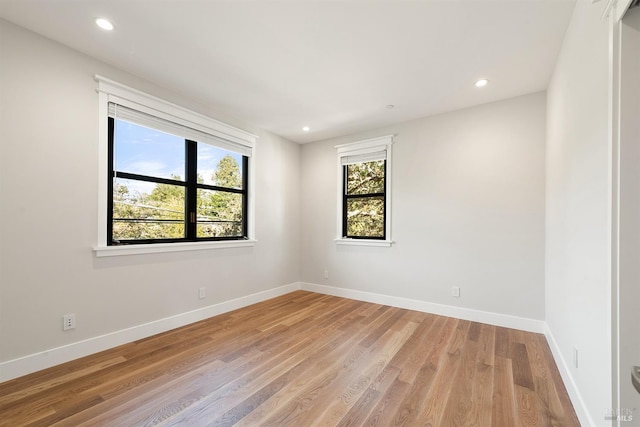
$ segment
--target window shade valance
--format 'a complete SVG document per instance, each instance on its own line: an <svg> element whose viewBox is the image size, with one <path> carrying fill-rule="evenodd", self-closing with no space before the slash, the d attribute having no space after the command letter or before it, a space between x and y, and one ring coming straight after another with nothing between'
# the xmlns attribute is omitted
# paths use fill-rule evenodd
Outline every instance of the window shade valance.
<svg viewBox="0 0 640 427"><path fill-rule="evenodd" d="M393 143L393 135L389 135L337 146L336 147L340 163L342 166L359 163L385 160L389 160L390 155L389 152Z"/></svg>
<svg viewBox="0 0 640 427"><path fill-rule="evenodd" d="M378 161L387 159L387 151L379 149L371 152L357 153L346 155L340 157L341 165L345 166L346 165L354 164L358 163Z"/></svg>
<svg viewBox="0 0 640 427"><path fill-rule="evenodd" d="M147 127L177 136L183 138L211 145L249 157L253 154L251 147L235 142L224 139L203 131L178 123L179 120L175 120L160 118L158 112L153 115L112 102L108 103L108 113L109 117Z"/></svg>
<svg viewBox="0 0 640 427"><path fill-rule="evenodd" d="M172 134L212 145L244 155L251 156L257 139L256 135L172 103L121 84L96 74L95 79L98 83L98 90L104 97L108 111L101 111L102 117L107 113L112 117L155 128Z"/></svg>

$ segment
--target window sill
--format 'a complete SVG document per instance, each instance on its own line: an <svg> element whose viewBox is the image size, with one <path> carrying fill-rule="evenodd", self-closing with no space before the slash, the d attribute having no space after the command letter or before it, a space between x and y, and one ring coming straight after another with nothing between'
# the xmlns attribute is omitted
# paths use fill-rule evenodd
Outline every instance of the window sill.
<svg viewBox="0 0 640 427"><path fill-rule="evenodd" d="M93 249L97 257L121 256L128 255L148 254L153 253L177 252L197 250L207 250L229 248L246 247L255 246L256 240L226 240L224 241L194 242L178 243L166 243L152 244L132 245L110 246L104 246L94 247Z"/></svg>
<svg viewBox="0 0 640 427"><path fill-rule="evenodd" d="M335 239L336 244L341 245L365 246L382 247L391 247L393 242L389 240L374 240L356 239L340 238Z"/></svg>

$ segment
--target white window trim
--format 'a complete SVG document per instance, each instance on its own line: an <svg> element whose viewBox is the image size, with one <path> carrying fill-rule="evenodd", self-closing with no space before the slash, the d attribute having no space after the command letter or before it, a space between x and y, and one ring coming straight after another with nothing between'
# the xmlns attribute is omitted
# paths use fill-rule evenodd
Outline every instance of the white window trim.
<svg viewBox="0 0 640 427"><path fill-rule="evenodd" d="M337 150L337 204L338 208L337 217L337 236L335 240L336 244L341 245L389 247L394 243L391 236L392 190L391 180L392 160L392 148L394 135L387 135L365 140L334 146ZM346 157L378 152L385 150L387 163L385 176L386 182L385 196L387 201L386 206L385 221L386 233L385 240L365 239L358 239L346 238L342 236L343 194L343 173L342 158Z"/></svg>
<svg viewBox="0 0 640 427"><path fill-rule="evenodd" d="M241 129L226 124L103 77L95 74L94 78L98 83L98 96L99 100L98 117L98 194L98 228L97 243L93 249L97 257L154 253L229 248L252 246L256 244L255 229L255 143L258 137ZM234 240L125 245L119 246L107 246L108 156L108 102L113 102L184 125L249 148L252 154L249 158L249 184L247 197L248 205L247 240Z"/></svg>
<svg viewBox="0 0 640 427"><path fill-rule="evenodd" d="M390 247L394 242L390 240L372 240L362 239L340 238L335 239L336 244L341 245L361 246L382 247Z"/></svg>
<svg viewBox="0 0 640 427"><path fill-rule="evenodd" d="M255 246L256 240L226 240L224 241L185 242L169 243L145 244L131 245L113 246L95 247L94 250L97 257L106 257L126 255L134 255L155 253L176 252L199 250L204 250L228 248L236 248L240 247Z"/></svg>

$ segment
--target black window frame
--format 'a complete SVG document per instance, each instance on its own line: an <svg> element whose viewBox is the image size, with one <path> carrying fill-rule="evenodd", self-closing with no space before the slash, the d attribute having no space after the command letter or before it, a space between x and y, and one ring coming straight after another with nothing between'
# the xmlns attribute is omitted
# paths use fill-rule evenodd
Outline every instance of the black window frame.
<svg viewBox="0 0 640 427"><path fill-rule="evenodd" d="M387 232L387 187L388 183L387 168L387 159L381 159L384 163L384 191L376 193L356 194L349 195L347 191L348 177L348 167L351 165L347 164L342 166L343 184L342 197L343 195L342 206L342 238L366 240L386 240ZM353 199L380 198L381 196L383 200L383 236L365 236L347 235L348 226L347 209L349 199ZM357 162L360 163L367 163L371 161Z"/></svg>
<svg viewBox="0 0 640 427"><path fill-rule="evenodd" d="M185 138L185 181L176 180L116 171L114 167L115 117L108 117L108 167L107 192L108 196L107 207L107 246L112 246L144 244L216 241L243 240L248 240L248 219L249 161L248 156L242 155L242 189L210 185L197 182L197 141ZM185 228L185 238L136 239L116 240L113 237L113 209L114 205L113 198L114 178L121 178L154 183L182 186L186 188L185 201L185 215L183 221ZM203 189L242 195L242 236L197 237L197 189ZM165 220L174 222L176 220Z"/></svg>

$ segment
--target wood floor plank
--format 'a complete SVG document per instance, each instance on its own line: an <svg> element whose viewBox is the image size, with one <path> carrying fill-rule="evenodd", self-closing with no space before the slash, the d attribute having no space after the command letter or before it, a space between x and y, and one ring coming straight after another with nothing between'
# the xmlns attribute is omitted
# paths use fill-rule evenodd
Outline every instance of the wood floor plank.
<svg viewBox="0 0 640 427"><path fill-rule="evenodd" d="M154 353L154 357L147 357L143 355L130 359L126 365L105 368L99 375L95 375L85 378L89 381L79 382L70 382L72 393L58 393L56 404L62 408L73 407L97 396L118 394L133 388L138 388L140 385L167 373L167 369L160 369L173 361L180 360L200 349L207 349L210 345L205 341L195 346L196 338L167 347L162 347L162 352ZM58 419L58 415L47 418L50 423ZM177 354L168 357L169 349ZM188 361L194 364L194 359ZM192 364L189 369L194 369ZM174 365L171 369L176 369Z"/></svg>
<svg viewBox="0 0 640 427"><path fill-rule="evenodd" d="M421 357L426 351L430 344L429 335L437 332L437 327L432 332L432 327L436 318L435 316L423 314L416 317L416 313L412 313L412 318L421 321L419 325L400 351L394 356L389 365L392 367L397 368L400 372L404 371L407 376L409 372L416 372L418 365L422 359ZM380 396L371 413L362 425L379 426L392 425L392 421L396 415L410 386L410 384L400 379L398 375L390 385L384 394ZM416 366L416 368L406 367L410 361L412 366Z"/></svg>
<svg viewBox="0 0 640 427"><path fill-rule="evenodd" d="M385 367L381 373L376 378L367 390L351 408L345 416L340 419L338 425L339 427L356 426L362 425L384 393L388 390L398 377L400 370L392 366L390 367Z"/></svg>
<svg viewBox="0 0 640 427"><path fill-rule="evenodd" d="M510 357L512 361L512 365L514 380L515 384L529 389L534 390L533 378L527 350L525 344L517 342L511 343Z"/></svg>
<svg viewBox="0 0 640 427"><path fill-rule="evenodd" d="M0 426L253 426L466 426L580 426L544 336L526 332L310 292L298 291L0 384Z"/></svg>
<svg viewBox="0 0 640 427"><path fill-rule="evenodd" d="M495 339L495 349L494 353L495 357L500 357L509 358L509 347L510 349L509 340L509 333L507 328L496 328Z"/></svg>
<svg viewBox="0 0 640 427"><path fill-rule="evenodd" d="M330 341L322 346L323 341L317 341L312 345L307 345L287 362L293 368L287 369L287 363L280 363L278 368L282 369L281 375L285 375L292 380L299 377L305 377L304 373L309 369L321 367L325 363L330 366L335 358L334 354L339 354L344 348L353 345L347 340L343 339L343 335L348 335L348 330L336 336ZM214 395L202 400L204 409L199 410L197 417L201 418L214 419L222 415L221 408L225 405L229 405L231 409L240 402L241 393L236 389L230 389L226 386L222 389L224 396ZM360 328L355 330L355 336L362 338L369 334L371 328L376 328L394 314L390 307L380 307L384 310L378 310L372 315L373 319L368 328ZM263 376L252 380L258 391L277 378L266 377ZM170 425L179 425L187 423L194 423L198 420L190 416L173 419Z"/></svg>
<svg viewBox="0 0 640 427"><path fill-rule="evenodd" d="M193 384L205 376L211 378L222 369L234 369L233 365L225 364L218 360L213 360L208 364L186 373L171 380L159 377L136 388L136 394L134 398L128 393L118 394L93 407L70 416L63 422L50 424L54 426L75 426L87 424L102 425L110 425L126 415L130 410L133 400L136 406L136 412L140 414L149 412L149 406L153 409L157 408L162 404L163 399L167 399L172 392L178 392L185 383ZM259 357L258 353L252 356Z"/></svg>
<svg viewBox="0 0 640 427"><path fill-rule="evenodd" d="M420 362L422 354L426 352L429 345L428 335L435 318L434 316L428 315L424 315L419 318L415 318L415 314L411 313L410 318L414 318L418 321L418 325L411 336L407 340L405 344L389 363L390 366L397 368L402 372L407 364L411 361L416 364ZM405 372L412 370L407 368Z"/></svg>
<svg viewBox="0 0 640 427"><path fill-rule="evenodd" d="M396 377L387 391L382 395L369 415L362 425L369 426L379 426L384 427L389 426L402 425L397 423L398 419L403 419L400 408L407 393L408 393L412 385L400 380Z"/></svg>
<svg viewBox="0 0 640 427"><path fill-rule="evenodd" d="M426 353L432 348L434 342L442 335L441 332L446 323L446 318L440 317L431 323L426 335L422 338L421 343L418 344L416 350L410 353L408 358L402 367L399 377L400 380L410 384L412 384L420 369L424 362Z"/></svg>
<svg viewBox="0 0 640 427"><path fill-rule="evenodd" d="M417 326L415 323L407 323L403 329L396 332L387 323L388 331L375 342L361 361L349 374L340 376L338 381L334 381L331 385L332 388L345 390L337 397L330 397L325 393L326 399L317 402L326 409L317 417L316 423L311 424L316 426L323 425L337 425L366 391L373 381L377 378L413 332ZM405 314L404 309L400 313ZM399 321L399 317L393 316Z"/></svg>
<svg viewBox="0 0 640 427"><path fill-rule="evenodd" d="M456 328L446 349L446 353L441 363L438 367L438 371L433 385L428 391L425 397L420 413L416 415L415 420L423 425L436 426L441 425L445 409L452 389L455 383L454 379L461 365L460 359L462 354L470 326L470 322L457 322Z"/></svg>
<svg viewBox="0 0 640 427"><path fill-rule="evenodd" d="M38 389L42 390L58 384L64 378L72 378L67 375L74 377L77 371L82 371L88 368L93 370L98 365L103 364L108 361L125 357L128 351L136 345L135 343L129 343L107 351L99 353L59 365L15 379L0 384L0 405L2 405L3 398L17 392L24 393L28 388L35 387L33 390Z"/></svg>
<svg viewBox="0 0 640 427"><path fill-rule="evenodd" d="M397 415L394 421L394 425L416 425L419 419L420 413L426 402L426 396L431 388L431 384L435 382L438 372L438 367L442 359L446 357L449 344L457 325L457 321L450 318L443 318L435 320L428 341L430 343L430 347L423 358L419 368L415 373L403 377L401 372L399 378L412 384L398 409ZM414 370L414 367L408 364L402 372L407 372L407 369Z"/></svg>
<svg viewBox="0 0 640 427"><path fill-rule="evenodd" d="M452 389L449 394L441 421L443 425L465 427L470 425L472 420L470 420L473 385L475 380L477 368L477 359L479 346L477 341L467 340L462 352L460 360L461 364L457 370L457 375L452 379L454 383Z"/></svg>
<svg viewBox="0 0 640 427"><path fill-rule="evenodd" d="M484 391L494 389L494 369L495 327L487 325L482 325L478 334L478 352L476 360L476 371L471 391L471 406L467 425L470 427L483 427L491 425L492 413L492 395Z"/></svg>
<svg viewBox="0 0 640 427"><path fill-rule="evenodd" d="M259 422L268 425L297 425L299 419L306 416L310 406L324 408L325 402L320 402L316 400L324 390L336 388L333 384L337 379L348 378L349 373L358 369L357 363L365 356L375 351L376 347L369 349L360 345L355 345L342 357L337 357L322 370L316 367L316 375L312 377L302 378L295 381L280 394L272 398L279 400L281 406L276 414L263 411L256 412L240 425L254 425ZM389 317L393 316L394 310L377 310L370 316L375 317L369 324L367 329L355 324L351 327L359 329L352 332L350 342L357 343L360 338L364 339L370 335L371 328L379 328L387 323ZM291 399L298 396L305 396L305 400ZM271 403L266 402L266 408L274 407ZM324 396L333 396L325 392Z"/></svg>
<svg viewBox="0 0 640 427"><path fill-rule="evenodd" d="M319 348L314 346L312 342L304 342L304 348L294 348L290 355L284 359L284 363L272 363L268 362L255 369L243 374L237 379L228 381L223 387L214 389L206 388L197 391L197 400L190 412L196 412L195 416L190 413L181 414L171 421L168 425L190 425L196 423L200 418L207 419L214 419L224 415L226 411L234 411L235 406L241 406L252 403L250 399L255 399L254 395L266 396L265 390L272 394L283 387L285 383L292 380L295 375L305 375L305 372L311 369L315 363L321 363L318 354L333 354L333 350L337 349L334 342ZM257 390L249 394L245 393L247 388ZM295 366L290 370L287 365Z"/></svg>
<svg viewBox="0 0 640 427"><path fill-rule="evenodd" d="M525 387L516 384L515 387L517 423L515 425L523 427L545 427L551 424L548 419L541 418L540 414L538 398L534 391L527 387Z"/></svg>
<svg viewBox="0 0 640 427"><path fill-rule="evenodd" d="M494 366L494 378L492 400L492 421L491 425L494 427L500 427L508 425L515 425L516 415L517 411L516 409L514 385L511 359L500 357L496 355ZM498 348L498 341L496 341L496 348Z"/></svg>
<svg viewBox="0 0 640 427"><path fill-rule="evenodd" d="M57 377L50 378L34 384L4 395L0 397L0 410L8 407L14 402L25 398L30 395L41 393L52 388L65 383L74 379L89 375L107 367L127 361L123 356L117 357L98 362L73 372L66 373Z"/></svg>

